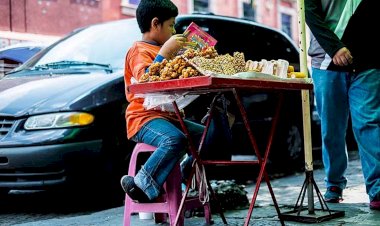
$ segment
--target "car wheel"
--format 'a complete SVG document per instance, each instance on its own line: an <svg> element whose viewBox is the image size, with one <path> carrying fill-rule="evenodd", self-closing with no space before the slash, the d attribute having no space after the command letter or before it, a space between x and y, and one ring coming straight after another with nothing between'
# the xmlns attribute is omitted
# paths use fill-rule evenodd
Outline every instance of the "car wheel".
<svg viewBox="0 0 380 226"><path fill-rule="evenodd" d="M10 190L11 189L4 188L0 188L0 196L4 196L8 194Z"/></svg>
<svg viewBox="0 0 380 226"><path fill-rule="evenodd" d="M302 144L303 143L302 140L299 128L297 126L293 125L292 124L289 128L288 132L286 135L286 140L287 148L290 159L296 160L300 158L301 154Z"/></svg>
<svg viewBox="0 0 380 226"><path fill-rule="evenodd" d="M134 142L128 140L126 134L124 121L125 121L124 115L119 116L119 121L114 121L110 127L109 132L104 135L103 140L103 145L98 170L97 179L102 181L102 186L99 187L99 189L105 191L111 196L110 199L118 200L123 201L125 194L120 185L120 178L128 172L128 167L130 155L132 151L135 144Z"/></svg>
<svg viewBox="0 0 380 226"><path fill-rule="evenodd" d="M278 127L277 135L276 133L272 144L271 155L270 153L268 171L274 174L289 174L293 173L297 171L302 171L304 168L303 142L302 135L302 128L299 124L295 123L287 123L287 125L283 127Z"/></svg>

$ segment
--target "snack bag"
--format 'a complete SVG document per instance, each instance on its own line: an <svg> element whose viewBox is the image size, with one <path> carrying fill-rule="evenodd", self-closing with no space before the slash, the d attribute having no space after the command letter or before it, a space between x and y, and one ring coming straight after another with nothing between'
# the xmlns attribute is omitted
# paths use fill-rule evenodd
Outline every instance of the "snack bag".
<svg viewBox="0 0 380 226"><path fill-rule="evenodd" d="M190 42L196 43L196 46L193 47L196 49L203 49L204 47L211 46L215 46L217 42L218 41L206 32L204 31L197 25L193 22L187 27L187 28L183 34Z"/></svg>

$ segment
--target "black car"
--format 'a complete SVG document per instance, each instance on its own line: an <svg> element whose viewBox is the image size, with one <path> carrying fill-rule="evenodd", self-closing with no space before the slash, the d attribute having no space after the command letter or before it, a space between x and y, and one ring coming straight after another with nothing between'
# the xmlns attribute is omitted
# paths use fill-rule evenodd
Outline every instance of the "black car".
<svg viewBox="0 0 380 226"><path fill-rule="evenodd" d="M80 29L40 52L26 63L0 80L0 189L4 194L13 189L45 189L74 184L93 178L97 181L103 179L118 183L120 175L127 170L129 156L134 144L126 139L124 114L126 105L123 71L126 52L133 42L142 38L135 19L127 19L118 21L99 24ZM218 40L217 49L220 53L244 52L247 59L286 59L298 69L298 54L297 49L288 37L279 31L245 20L209 15L182 15L177 18L177 33L183 32L190 22L195 22ZM276 136L271 161L290 166L294 160L303 163L302 154L300 92L288 92L283 117L290 118L280 128L280 134ZM273 105L275 98L269 93L247 93L243 98L253 125L259 128L258 140L266 140L265 134L271 119L271 113L266 110L267 105ZM237 117L232 128L234 146L233 155L249 155L249 146L245 138L241 120ZM207 113L206 97L196 100L204 104L204 109L199 110L199 105L190 104L186 109L186 114L197 120L202 116L198 112ZM234 106L232 102L229 110L234 113ZM97 186L110 184L97 182Z"/></svg>

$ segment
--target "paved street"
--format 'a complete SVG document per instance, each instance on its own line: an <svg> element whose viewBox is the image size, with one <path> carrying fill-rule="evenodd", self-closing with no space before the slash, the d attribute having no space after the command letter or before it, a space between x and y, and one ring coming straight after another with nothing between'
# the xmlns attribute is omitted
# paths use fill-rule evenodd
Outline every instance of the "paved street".
<svg viewBox="0 0 380 226"><path fill-rule="evenodd" d="M46 206L46 210L34 214L30 205L30 214L26 212L12 213L12 208L8 212L6 207L1 208L0 225L38 226L48 226L52 225L59 226L103 226L107 225L112 226L122 225L123 213L123 207L116 207L104 210L97 210L95 205L86 211L77 206L72 207L73 210L78 209L79 214L74 211L66 210L66 214L55 207L51 206ZM368 200L363 183L363 179L361 171L360 162L357 156L353 156L347 173L349 182L347 188L344 192L344 201L340 204L329 204L330 210L336 210L345 211L345 216L314 224L326 226L335 225L377 225L380 220L380 211L373 211L368 208ZM295 203L300 192L305 177L303 173L272 180L272 185L278 202L282 213L291 210ZM258 199L250 221L250 225L280 225L267 188L264 183L260 189ZM247 213L247 209L242 210L228 211L225 214L229 225L242 225ZM155 225L153 220L139 220L138 215L134 215L132 221L132 226L151 226ZM314 170L315 179L323 194L324 191L323 180L324 172L320 169ZM185 219L185 225L191 226L200 225L204 225L204 219L200 217L194 217ZM223 223L218 215L213 215L215 225L222 225ZM252 184L245 187L251 199L254 187ZM286 225L294 226L305 225L305 223L286 221ZM325 215L328 213L317 210L316 214L321 214ZM38 199L35 199L36 205L42 208L38 203ZM320 208L316 200L315 208ZM49 212L50 208L55 213Z"/></svg>
<svg viewBox="0 0 380 226"><path fill-rule="evenodd" d="M115 203L114 199L110 199L106 197L102 196L95 199L96 193L92 196L88 195L83 195L83 193L75 193L69 192L61 193L57 192L35 191L12 191L9 195L0 197L0 225L3 226L14 225L32 222L37 222L47 220L69 218L77 216L83 216L118 207L122 204L122 199L119 203Z"/></svg>

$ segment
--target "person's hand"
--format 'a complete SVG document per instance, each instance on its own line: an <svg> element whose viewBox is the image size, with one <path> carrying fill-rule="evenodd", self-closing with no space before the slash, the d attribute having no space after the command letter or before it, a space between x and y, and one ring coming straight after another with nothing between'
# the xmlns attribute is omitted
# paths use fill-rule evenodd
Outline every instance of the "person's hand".
<svg viewBox="0 0 380 226"><path fill-rule="evenodd" d="M339 49L336 53L333 58L333 62L335 65L342 66L346 66L353 63L353 58L349 50L345 47Z"/></svg>
<svg viewBox="0 0 380 226"><path fill-rule="evenodd" d="M186 38L181 34L177 34L179 35L174 35L166 41L158 53L167 59L170 59L174 57L178 52L181 48L188 46L188 42Z"/></svg>

